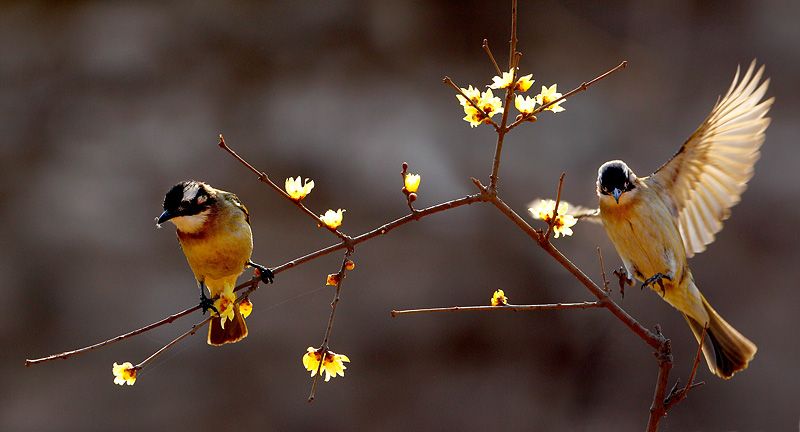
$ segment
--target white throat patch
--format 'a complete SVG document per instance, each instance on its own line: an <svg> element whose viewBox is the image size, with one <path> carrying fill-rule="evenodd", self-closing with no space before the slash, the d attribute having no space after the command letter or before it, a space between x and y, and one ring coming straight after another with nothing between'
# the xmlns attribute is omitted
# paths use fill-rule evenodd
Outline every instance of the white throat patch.
<svg viewBox="0 0 800 432"><path fill-rule="evenodd" d="M202 229L212 209L207 209L202 212L195 215L175 217L175 218L169 220L174 223L179 231L191 234L195 233Z"/></svg>

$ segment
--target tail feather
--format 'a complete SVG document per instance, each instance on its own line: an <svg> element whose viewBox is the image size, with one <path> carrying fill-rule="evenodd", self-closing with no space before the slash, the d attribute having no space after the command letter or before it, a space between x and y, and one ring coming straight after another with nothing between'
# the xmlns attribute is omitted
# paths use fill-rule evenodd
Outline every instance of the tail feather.
<svg viewBox="0 0 800 432"><path fill-rule="evenodd" d="M708 329L706 333L709 337L711 344L703 343L703 353L710 371L716 375L726 379L732 377L735 372L746 369L749 363L753 358L757 350L756 345L742 335L729 324L702 298L703 305L709 317ZM686 319L699 343L703 331L704 325L684 313Z"/></svg>
<svg viewBox="0 0 800 432"><path fill-rule="evenodd" d="M234 319L225 323L224 329L222 326L222 318L218 317L214 317L211 321L209 327L208 344L217 346L237 342L244 338L248 335L247 327L239 309L239 303L233 304L234 312Z"/></svg>

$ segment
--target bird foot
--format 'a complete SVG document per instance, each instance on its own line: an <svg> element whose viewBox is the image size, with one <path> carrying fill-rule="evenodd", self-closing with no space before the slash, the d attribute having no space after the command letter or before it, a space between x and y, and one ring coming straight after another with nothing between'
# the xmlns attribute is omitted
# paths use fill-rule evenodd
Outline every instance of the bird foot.
<svg viewBox="0 0 800 432"><path fill-rule="evenodd" d="M199 305L201 308L204 316L206 311L211 310L219 316L220 314L216 307L214 305L214 300L206 296L204 292L201 291L200 303Z"/></svg>
<svg viewBox="0 0 800 432"><path fill-rule="evenodd" d="M661 289L662 293L662 297L665 297L666 292L664 286L663 279L671 280L673 279L669 276L661 273L657 273L644 281L641 288L643 289L648 286L654 289L656 282Z"/></svg>
<svg viewBox="0 0 800 432"><path fill-rule="evenodd" d="M613 274L617 276L619 280L620 292L623 299L624 297L624 289L626 284L633 287L634 281L628 277L624 267L620 267L619 269L614 271Z"/></svg>
<svg viewBox="0 0 800 432"><path fill-rule="evenodd" d="M258 272L260 276L263 283L268 284L273 282L274 278L274 274L272 270L268 268L250 261L249 260L247 264L255 268Z"/></svg>

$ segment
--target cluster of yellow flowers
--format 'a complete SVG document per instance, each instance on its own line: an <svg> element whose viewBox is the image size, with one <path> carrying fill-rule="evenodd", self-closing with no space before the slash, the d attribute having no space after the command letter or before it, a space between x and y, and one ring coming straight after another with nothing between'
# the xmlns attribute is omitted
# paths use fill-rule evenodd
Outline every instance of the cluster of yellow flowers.
<svg viewBox="0 0 800 432"><path fill-rule="evenodd" d="M235 316L234 307L236 296L233 291L231 286L229 290L224 291L214 303L214 306L219 313L219 315L222 319L221 322L221 326L224 330L226 321L233 321ZM245 319L252 313L253 305L249 298L243 300L240 304L240 312Z"/></svg>
<svg viewBox="0 0 800 432"><path fill-rule="evenodd" d="M527 92L534 82L531 74L520 77L513 83L514 69L492 78L493 82L485 92L481 92L470 85L467 89L461 88L464 96L460 94L456 95L466 114L464 118L472 128L483 123L491 123L491 117L503 110L502 99L493 95L491 89L507 89L513 87L514 92ZM534 97L517 95L515 101L515 106L522 116L530 116L529 120L535 121L535 117L531 115L536 112L536 106L539 105L539 110L543 107L562 97L562 94L557 92L557 83L549 87L542 86L542 91ZM555 112L560 112L566 109L561 106L562 100L543 109Z"/></svg>
<svg viewBox="0 0 800 432"><path fill-rule="evenodd" d="M566 202L560 201L558 208L557 215L553 224L553 231L557 239L559 235L570 236L573 234L571 227L577 223L577 219L574 216L567 214L568 206ZM549 224L553 219L555 211L555 200L541 200L538 207L529 209L534 218L543 220Z"/></svg>
<svg viewBox="0 0 800 432"><path fill-rule="evenodd" d="M307 351L302 358L303 364L307 371L311 372L310 376L314 377L319 369L320 375L325 374L325 381L328 382L333 377L340 376L344 376L344 362L350 362L349 358L345 355L337 354L326 349L323 360L323 354L320 349L316 349L312 347L308 347ZM322 362L321 369L319 363Z"/></svg>

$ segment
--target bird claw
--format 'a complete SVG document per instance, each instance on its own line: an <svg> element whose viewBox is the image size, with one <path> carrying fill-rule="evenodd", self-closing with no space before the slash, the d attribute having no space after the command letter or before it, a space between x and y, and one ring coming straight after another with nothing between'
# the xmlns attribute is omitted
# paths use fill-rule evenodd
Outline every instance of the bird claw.
<svg viewBox="0 0 800 432"><path fill-rule="evenodd" d="M644 281L641 288L643 289L649 285L653 290L655 286L654 284L657 283L661 289L662 293L662 297L665 297L666 292L664 286L663 279L672 280L672 278L667 275L661 273L657 273Z"/></svg>
<svg viewBox="0 0 800 432"><path fill-rule="evenodd" d="M259 274L263 283L268 284L274 282L274 274L272 270L268 268L258 264L251 262L246 263L255 268Z"/></svg>
<svg viewBox="0 0 800 432"><path fill-rule="evenodd" d="M634 281L628 277L624 267L620 267L619 269L614 271L613 274L618 277L619 281L620 290L622 298L624 298L624 289L626 284L633 287Z"/></svg>
<svg viewBox="0 0 800 432"><path fill-rule="evenodd" d="M208 297L202 292L201 293L200 302L199 306L201 307L203 315L209 310L211 310L219 316L220 314L218 310L214 305L214 300Z"/></svg>

